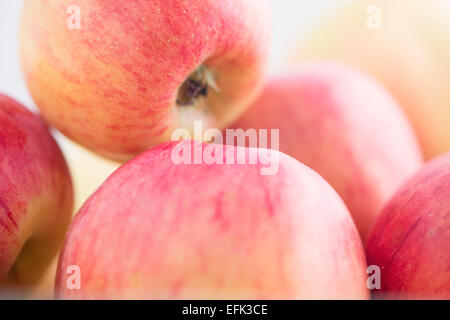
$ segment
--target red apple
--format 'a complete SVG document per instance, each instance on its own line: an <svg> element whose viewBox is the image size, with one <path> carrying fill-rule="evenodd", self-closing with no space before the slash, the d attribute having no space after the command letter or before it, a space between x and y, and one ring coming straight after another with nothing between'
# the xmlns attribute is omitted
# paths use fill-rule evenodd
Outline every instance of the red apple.
<svg viewBox="0 0 450 320"><path fill-rule="evenodd" d="M260 89L268 54L270 19L265 0L131 0L127 1L105 0L74 1L70 0L28 0L24 3L20 32L20 50L25 78L32 96L46 119L69 137L91 150L115 160L124 161L154 145L169 140L173 130L177 128L193 129L193 120L203 120L207 127L223 128L237 118L254 98Z"/></svg>
<svg viewBox="0 0 450 320"><path fill-rule="evenodd" d="M71 178L64 158L58 146L48 131L46 124L20 104L10 98L0 94L0 291L4 290L6 286L23 287L35 284L44 272L56 254L63 240L71 217L73 196Z"/></svg>
<svg viewBox="0 0 450 320"><path fill-rule="evenodd" d="M381 296L389 298L434 299L450 299L450 152L429 162L410 180L399 190L384 209L370 237L367 247L368 260L370 264L379 266L381 270Z"/></svg>
<svg viewBox="0 0 450 320"><path fill-rule="evenodd" d="M407 114L417 133L420 142L427 158L433 157L450 149L450 0L354 0L348 2L319 25L302 44L298 55L298 59L331 59L347 62L368 72L387 87Z"/></svg>
<svg viewBox="0 0 450 320"><path fill-rule="evenodd" d="M209 145L186 140L161 145L147 151L118 169L88 200L73 220L60 256L56 281L57 298L69 299L76 298L229 299L290 298L348 298L363 299L369 297L366 282L366 266L362 243L348 211L336 193L318 174L290 157L272 150L238 148L220 145ZM172 158L184 147L201 153L204 159L207 148L215 148L215 154L226 163L231 160L231 164L176 164ZM260 170L271 159L278 160L278 172L274 175L261 175ZM247 160L259 154L259 160L253 164L235 164L236 151L243 152Z"/></svg>
<svg viewBox="0 0 450 320"><path fill-rule="evenodd" d="M324 177L340 195L348 207L364 240L366 240L372 225L384 205L403 182L419 168L422 162L422 157L413 131L399 107L386 90L366 75L350 67L333 63L312 62L286 74L270 79L262 94L249 110L231 128L254 129L280 129L280 151L284 152L310 167Z"/></svg>

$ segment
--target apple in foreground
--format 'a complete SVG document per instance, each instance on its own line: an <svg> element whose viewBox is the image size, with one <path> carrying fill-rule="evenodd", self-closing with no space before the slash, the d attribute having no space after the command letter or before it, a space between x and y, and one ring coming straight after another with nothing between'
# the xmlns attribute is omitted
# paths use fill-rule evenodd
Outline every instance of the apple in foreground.
<svg viewBox="0 0 450 320"><path fill-rule="evenodd" d="M292 158L272 150L238 148L183 140L182 142L169 142L148 150L116 170L87 201L73 220L60 255L56 281L56 297L63 299L84 298L131 299L244 299L283 298L290 299L313 298L367 298L365 255L361 241L347 208L332 188L316 173ZM214 148L212 152L229 163L178 164L172 158L181 148L184 155L198 152L206 154L207 146ZM269 158L278 159L278 172L273 175L260 175L260 169ZM239 164L234 160L239 152L243 152L247 160L259 154L256 164Z"/></svg>
<svg viewBox="0 0 450 320"><path fill-rule="evenodd" d="M450 299L450 152L431 161L399 190L384 209L370 237L367 247L368 262L381 268L381 287L378 293L381 297L389 298L414 299Z"/></svg>
<svg viewBox="0 0 450 320"><path fill-rule="evenodd" d="M46 125L43 121L11 98L0 94L0 292L9 287L25 289L38 281L58 251L63 241L71 217L73 196L71 177L64 158L58 146L50 134Z"/></svg>
<svg viewBox="0 0 450 320"><path fill-rule="evenodd" d="M46 120L72 139L91 150L109 158L124 162L152 146L170 140L173 129L182 128L193 130L194 120L203 120L208 128L223 128L235 120L252 101L260 89L265 71L269 49L270 29L270 17L266 0L131 0L127 1L103 0L77 1L78 6L71 0L26 0L23 8L20 31L20 50L24 74L30 93Z"/></svg>
<svg viewBox="0 0 450 320"><path fill-rule="evenodd" d="M397 0L353 0L337 11L325 22L319 25L316 29L301 46L297 59L332 59L346 62L365 70L375 77L389 89L409 117L416 131L426 157L431 158L450 149L450 57L450 0L411 0L407 1Z"/></svg>
<svg viewBox="0 0 450 320"><path fill-rule="evenodd" d="M324 177L340 195L348 207L365 242L371 227L384 205L403 182L419 169L422 163L422 157L418 143L411 127L402 111L386 90L365 74L345 65L322 62L313 62L299 66L296 70L270 79L261 95L242 117L229 128L236 129L279 129L279 149L310 167ZM243 142L232 141L231 143L238 144Z"/></svg>

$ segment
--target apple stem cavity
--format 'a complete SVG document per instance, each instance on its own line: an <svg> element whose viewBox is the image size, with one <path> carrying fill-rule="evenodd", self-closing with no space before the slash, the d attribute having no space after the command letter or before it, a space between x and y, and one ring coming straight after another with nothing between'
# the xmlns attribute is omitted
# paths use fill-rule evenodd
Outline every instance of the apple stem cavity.
<svg viewBox="0 0 450 320"><path fill-rule="evenodd" d="M200 65L184 82L181 86L176 101L177 105L184 107L196 105L198 100L202 97L207 97L210 88L217 92L221 92L217 85L215 81L215 75L212 70L203 65Z"/></svg>

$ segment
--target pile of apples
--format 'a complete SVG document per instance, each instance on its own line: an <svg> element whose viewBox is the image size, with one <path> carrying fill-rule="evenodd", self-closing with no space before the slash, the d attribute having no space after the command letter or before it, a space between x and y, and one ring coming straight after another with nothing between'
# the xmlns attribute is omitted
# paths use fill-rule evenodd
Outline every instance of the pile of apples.
<svg viewBox="0 0 450 320"><path fill-rule="evenodd" d="M2 295L34 287L59 251L54 297L61 299L361 299L371 298L450 299L450 152L450 38L449 8L444 0L378 1L388 20L381 31L370 31L363 26L369 1L352 2L313 35L297 54L301 62L280 75L265 76L270 44L270 11L263 0L80 0L81 23L77 29L66 26L71 0L25 0L20 25L20 50L24 78L43 119L8 97L0 94L0 291ZM208 148L210 141L170 141L174 130L182 128L192 132L197 120L207 129L279 129L280 150L264 150L237 144L215 145L224 158L223 164L194 163L174 164L173 151L180 147L194 150ZM71 139L95 153L123 163L87 200L72 220L73 190L68 165L45 123L55 127ZM276 157L280 163L276 175L260 175L264 157ZM241 164L231 161L238 149L248 158L259 155L257 163Z"/></svg>

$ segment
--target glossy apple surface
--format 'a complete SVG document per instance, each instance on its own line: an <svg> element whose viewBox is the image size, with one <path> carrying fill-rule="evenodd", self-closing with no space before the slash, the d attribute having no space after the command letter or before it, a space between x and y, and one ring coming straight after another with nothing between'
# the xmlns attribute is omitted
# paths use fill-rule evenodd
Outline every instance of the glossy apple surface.
<svg viewBox="0 0 450 320"><path fill-rule="evenodd" d="M4 294L4 289L8 287L24 289L38 281L55 256L61 245L71 217L73 196L72 185L69 171L64 158L58 146L50 134L45 123L39 118L11 98L0 94L0 294Z"/></svg>
<svg viewBox="0 0 450 320"><path fill-rule="evenodd" d="M400 185L420 168L422 161L419 145L412 129L401 109L386 90L367 75L353 68L339 64L319 62L311 62L288 72L269 79L260 97L230 129L279 129L280 150L310 167L324 177L340 195L348 207L352 215L364 241L368 238L370 229L383 207Z"/></svg>
<svg viewBox="0 0 450 320"><path fill-rule="evenodd" d="M127 1L105 0L72 1L68 0L25 0L23 8L20 31L20 48L24 75L31 94L45 119L75 141L95 152L115 160L126 161L153 145L169 140L173 130L179 128L193 129L193 120L203 120L207 127L222 128L242 113L260 89L268 54L270 17L266 1L242 0L133 0Z"/></svg>
<svg viewBox="0 0 450 320"><path fill-rule="evenodd" d="M450 152L429 162L409 181L398 191L383 211L371 235L367 248L368 263L381 267L381 289L376 291L381 297L407 299L450 299Z"/></svg>
<svg viewBox="0 0 450 320"><path fill-rule="evenodd" d="M365 256L360 238L346 207L332 188L315 172L291 158L275 151L264 150L257 164L173 164L172 155L178 146L189 146L195 151L207 146L185 139L180 145L176 142L163 144L147 151L118 169L88 200L76 216L71 226L61 253L56 280L57 299L87 298L214 299L254 299L273 298L300 299L311 298L367 299ZM260 175L260 169L269 157L279 158L279 169L276 175ZM237 148L220 145L223 159L232 159ZM248 158L258 153L258 149L241 149ZM73 289L75 277L79 277L80 289ZM74 266L80 270L74 274Z"/></svg>

